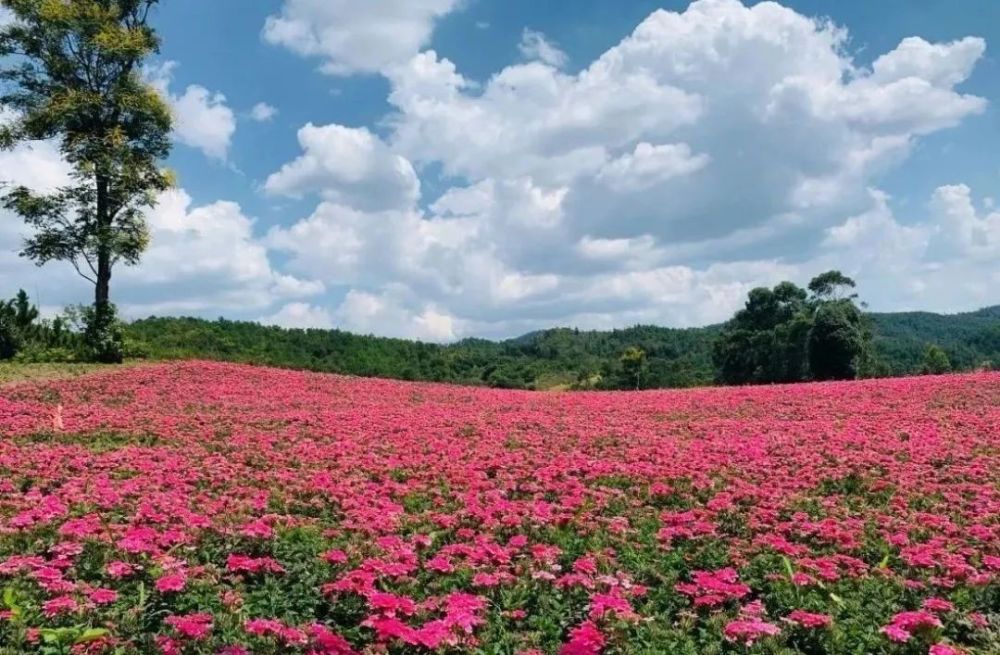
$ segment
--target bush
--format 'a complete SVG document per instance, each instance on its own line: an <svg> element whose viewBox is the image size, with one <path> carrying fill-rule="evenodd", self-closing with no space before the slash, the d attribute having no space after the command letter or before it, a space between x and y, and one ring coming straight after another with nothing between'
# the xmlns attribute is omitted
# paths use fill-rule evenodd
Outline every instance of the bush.
<svg viewBox="0 0 1000 655"><path fill-rule="evenodd" d="M924 374L941 374L949 372L952 368L950 360L944 350L935 344L929 344L925 350L921 372Z"/></svg>
<svg viewBox="0 0 1000 655"><path fill-rule="evenodd" d="M0 308L0 360L10 359L15 356L20 349L22 344L21 335L11 316L10 316Z"/></svg>
<svg viewBox="0 0 1000 655"><path fill-rule="evenodd" d="M19 363L71 363L79 361L80 355L77 350L70 348L58 346L48 346L38 343L29 343L15 355L14 360Z"/></svg>
<svg viewBox="0 0 1000 655"><path fill-rule="evenodd" d="M103 363L120 363L124 360L125 348L123 327L117 316L117 311L115 305L109 303L102 305L88 306L82 310L82 320L84 327L84 341L87 357L92 361Z"/></svg>

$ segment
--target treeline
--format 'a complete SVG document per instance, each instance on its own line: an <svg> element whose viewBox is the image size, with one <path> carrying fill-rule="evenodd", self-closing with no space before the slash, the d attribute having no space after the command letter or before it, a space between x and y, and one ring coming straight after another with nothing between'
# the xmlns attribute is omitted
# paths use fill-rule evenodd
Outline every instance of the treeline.
<svg viewBox="0 0 1000 655"><path fill-rule="evenodd" d="M618 389L675 388L725 383L764 383L807 379L920 374L991 367L1000 362L1000 306L949 316L926 313L870 314L855 305L849 286L839 284L807 290L785 282L772 289L757 289L750 293L745 307L724 325L687 329L642 326L608 331L590 331L562 328L540 331L498 342L472 338L446 345L354 334L338 330L286 329L249 322L187 318L149 318L125 325L122 339L127 357L158 359L203 358L356 375L524 389ZM0 359L16 358L21 361L84 361L94 357L82 334L87 325L81 316L88 308L71 309L53 320L41 320L23 290L14 299L0 302Z"/></svg>
<svg viewBox="0 0 1000 655"><path fill-rule="evenodd" d="M647 359L642 387L684 387L711 384L714 378L710 349L717 327L682 330L645 326L603 332L563 329L547 330L500 342L472 338L448 345L442 345L354 334L338 330L290 329L222 319L214 321L192 318L148 318L126 326L126 342L131 349L152 358L207 358L360 375L481 385L503 388L629 388L634 386L620 355L630 347L642 347Z"/></svg>

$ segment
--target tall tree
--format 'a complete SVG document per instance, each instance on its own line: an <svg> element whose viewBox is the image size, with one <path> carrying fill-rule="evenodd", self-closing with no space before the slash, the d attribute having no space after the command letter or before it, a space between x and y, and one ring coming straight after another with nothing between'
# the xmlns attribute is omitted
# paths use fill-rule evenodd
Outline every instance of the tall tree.
<svg viewBox="0 0 1000 655"><path fill-rule="evenodd" d="M817 309L813 319L813 325L809 335L809 367L814 378L818 380L852 379L857 377L867 338L863 314L849 298L822 303Z"/></svg>
<svg viewBox="0 0 1000 655"><path fill-rule="evenodd" d="M159 39L147 20L158 0L0 0L0 5L12 11L15 20L0 31L0 105L13 111L14 121L0 128L0 147L9 148L22 141L57 139L64 158L73 166L72 182L50 194L39 194L23 186L12 188L3 196L3 205L21 216L35 231L26 241L22 254L40 265L52 260L70 261L78 273L94 285L94 305L89 326L95 341L106 340L115 318L110 299L111 270L119 262L134 266L149 242L144 212L155 204L157 193L171 187L172 175L159 164L170 152L171 114L163 98L142 78L142 61L158 51ZM97 350L99 358L120 359L120 353L101 351L109 345L105 343Z"/></svg>
<svg viewBox="0 0 1000 655"><path fill-rule="evenodd" d="M806 291L790 282L781 282L772 289L761 287L750 290L745 306L727 323L714 345L713 358L718 370L718 377L721 382L732 384L790 382L804 379L806 372L806 341L811 324Z"/></svg>
<svg viewBox="0 0 1000 655"><path fill-rule="evenodd" d="M835 300L847 298L854 299L858 294L848 293L847 290L853 290L856 285L855 281L838 270L831 270L817 276L811 280L808 286L809 291L813 294L813 298L820 301Z"/></svg>

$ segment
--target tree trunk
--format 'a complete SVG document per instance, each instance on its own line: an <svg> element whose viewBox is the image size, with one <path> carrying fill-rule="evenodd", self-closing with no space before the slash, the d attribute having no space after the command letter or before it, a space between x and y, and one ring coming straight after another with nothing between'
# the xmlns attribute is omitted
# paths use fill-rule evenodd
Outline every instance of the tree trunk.
<svg viewBox="0 0 1000 655"><path fill-rule="evenodd" d="M98 225L97 274L95 285L95 307L98 312L103 312L107 307L110 301L111 259L110 241L111 237L111 219L108 204L108 177L99 174L96 179L97 191L97 221Z"/></svg>

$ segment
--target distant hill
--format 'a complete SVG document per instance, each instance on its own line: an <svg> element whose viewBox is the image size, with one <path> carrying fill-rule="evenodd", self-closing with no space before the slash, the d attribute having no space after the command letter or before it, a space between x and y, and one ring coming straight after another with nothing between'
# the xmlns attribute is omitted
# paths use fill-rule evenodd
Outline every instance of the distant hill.
<svg viewBox="0 0 1000 655"><path fill-rule="evenodd" d="M943 348L956 369L973 369L989 361L994 365L1000 365L1000 304L972 312L947 315L924 312L878 313L870 314L875 326L875 342L877 351L894 374L905 374L917 370L921 363L924 350L928 344L933 343Z"/></svg>
<svg viewBox="0 0 1000 655"><path fill-rule="evenodd" d="M587 331L568 328L545 329L502 341L468 339L446 345L353 334L339 330L287 329L237 321L155 317L134 322L126 330L133 348L153 358L208 358L358 375L460 383L510 388L616 388L622 386L621 355L628 347L637 346L646 352L648 365L643 387L686 387L712 384L715 376L711 358L712 344L722 326L682 329L642 326L606 331ZM968 313L947 315L919 312L870 314L876 331L875 347L887 373L902 375L918 372L928 343L942 346L956 369L973 369L987 362L1000 363L1000 305Z"/></svg>

